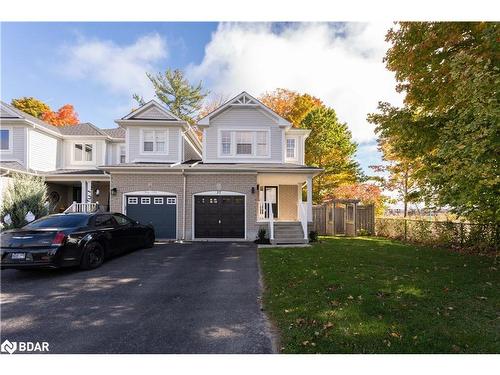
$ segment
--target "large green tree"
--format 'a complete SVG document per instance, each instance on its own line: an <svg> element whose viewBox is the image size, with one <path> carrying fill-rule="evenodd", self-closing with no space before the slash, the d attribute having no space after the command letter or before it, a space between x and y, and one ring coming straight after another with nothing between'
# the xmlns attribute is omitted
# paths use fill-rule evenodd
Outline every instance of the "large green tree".
<svg viewBox="0 0 500 375"><path fill-rule="evenodd" d="M195 121L196 115L202 107L204 98L208 95L208 91L205 91L202 86L202 82L193 85L185 77L183 72L177 69L175 70L168 68L165 72L156 74L146 73L154 88L156 98L165 104L169 111L178 117L193 124ZM140 105L144 105L144 99L136 93L132 96Z"/></svg>
<svg viewBox="0 0 500 375"><path fill-rule="evenodd" d="M473 22L447 23L441 22L402 22L388 32L386 40L392 44L385 57L387 68L394 73L398 83L397 90L406 94L403 108L394 107L386 103L380 103L378 113L369 115L369 121L375 124L380 140L389 143L395 156L404 159L421 161L421 167L416 175L425 197L440 206L450 206L455 213L472 220L499 223L500 192L500 176L498 166L500 145L499 141L500 107L498 101L500 55L499 45L500 35L497 23Z"/></svg>
<svg viewBox="0 0 500 375"><path fill-rule="evenodd" d="M335 112L332 108L324 107L320 107L310 111L300 124L302 128L306 128L311 130L311 134L306 141L306 148L305 161L307 165L323 168L325 171L315 178L313 189L313 199L315 203L319 203L337 187L342 184L355 182L361 173L359 166L353 159L357 146L355 142L353 142L351 133L346 124L339 121Z"/></svg>

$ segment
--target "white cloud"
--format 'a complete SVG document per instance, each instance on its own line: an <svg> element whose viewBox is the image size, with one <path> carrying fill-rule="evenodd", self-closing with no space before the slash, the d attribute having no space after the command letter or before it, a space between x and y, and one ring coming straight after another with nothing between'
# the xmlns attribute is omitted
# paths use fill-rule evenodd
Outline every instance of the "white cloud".
<svg viewBox="0 0 500 375"><path fill-rule="evenodd" d="M151 84L145 73L155 71L154 67L156 63L167 56L167 46L165 40L157 33L141 37L131 44L127 45L118 45L112 41L102 40L88 40L82 37L73 45L63 47L63 55L67 57L61 70L70 77L78 79L89 79L101 85L106 89L117 94L123 94L129 96L136 92L147 97L151 97L153 93Z"/></svg>
<svg viewBox="0 0 500 375"><path fill-rule="evenodd" d="M392 74L385 69L382 59L388 47L385 41L385 34L391 24L370 23L366 24L356 23L330 25L314 23L286 25L277 33L270 24L220 24L206 48L204 57L200 64L188 66L188 75L193 79L201 79L214 91L229 95L245 90L256 95L281 87L309 93L318 97L336 110L340 120L348 123L355 140L362 143L372 141L375 137L372 126L365 121L367 113L374 111L379 100L400 104L401 96L394 90L395 82Z"/></svg>

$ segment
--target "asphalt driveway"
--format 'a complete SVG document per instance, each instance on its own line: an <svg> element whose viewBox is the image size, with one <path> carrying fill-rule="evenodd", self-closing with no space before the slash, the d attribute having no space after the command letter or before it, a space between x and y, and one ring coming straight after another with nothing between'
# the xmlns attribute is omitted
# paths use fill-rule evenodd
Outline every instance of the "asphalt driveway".
<svg viewBox="0 0 500 375"><path fill-rule="evenodd" d="M66 270L51 270L29 271L1 270L1 341L49 341L51 353L271 353L273 346L267 321L260 309L260 287L256 245L247 243L195 243L191 244L162 244L150 249L141 250L109 260L100 268L92 271Z"/></svg>

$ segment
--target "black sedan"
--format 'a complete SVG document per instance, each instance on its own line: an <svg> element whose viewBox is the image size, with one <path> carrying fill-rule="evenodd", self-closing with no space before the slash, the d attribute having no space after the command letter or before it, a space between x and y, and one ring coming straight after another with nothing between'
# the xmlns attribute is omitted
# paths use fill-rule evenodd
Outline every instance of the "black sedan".
<svg viewBox="0 0 500 375"><path fill-rule="evenodd" d="M92 269L100 266L106 258L127 251L143 248L153 247L155 239L153 226L143 225L119 213L99 213L73 213L49 215L32 222L20 229L8 230L1 233L1 268L25 269L30 268L55 268L73 266L78 266L83 269Z"/></svg>

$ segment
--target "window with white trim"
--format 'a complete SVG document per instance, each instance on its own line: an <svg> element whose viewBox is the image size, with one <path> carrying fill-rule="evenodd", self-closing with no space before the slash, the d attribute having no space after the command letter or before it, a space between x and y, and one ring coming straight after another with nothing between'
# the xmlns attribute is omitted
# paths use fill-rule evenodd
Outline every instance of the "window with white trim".
<svg viewBox="0 0 500 375"><path fill-rule="evenodd" d="M93 144L87 143L74 143L73 150L74 161L76 162L85 163L92 162L93 160Z"/></svg>
<svg viewBox="0 0 500 375"><path fill-rule="evenodd" d="M138 198L136 197L128 197L128 204L138 204Z"/></svg>
<svg viewBox="0 0 500 375"><path fill-rule="evenodd" d="M231 132L229 131L221 131L221 151L222 155L231 155Z"/></svg>
<svg viewBox="0 0 500 375"><path fill-rule="evenodd" d="M120 145L119 150L119 162L121 163L125 163L126 161L126 150L125 145Z"/></svg>
<svg viewBox="0 0 500 375"><path fill-rule="evenodd" d="M141 197L141 204L150 204L151 202L151 198L147 197Z"/></svg>
<svg viewBox="0 0 500 375"><path fill-rule="evenodd" d="M153 199L153 203L156 205L163 205L164 201L165 200L161 197L156 197Z"/></svg>
<svg viewBox="0 0 500 375"><path fill-rule="evenodd" d="M236 131L238 132L235 132L236 144L236 155L252 155L253 153L252 147L253 145L253 132L240 131Z"/></svg>
<svg viewBox="0 0 500 375"><path fill-rule="evenodd" d="M176 204L176 198L167 198L167 199L166 203L169 204Z"/></svg>
<svg viewBox="0 0 500 375"><path fill-rule="evenodd" d="M245 157L250 156L264 157L269 155L269 131L266 130L262 131L245 131L221 130L219 135L220 139L220 146L219 150L220 156L241 156Z"/></svg>
<svg viewBox="0 0 500 375"><path fill-rule="evenodd" d="M12 135L10 129L0 129L0 150L3 151L10 151L11 147L11 137Z"/></svg>
<svg viewBox="0 0 500 375"><path fill-rule="evenodd" d="M268 155L268 132L264 131L257 131L256 134L256 155L259 156L264 156Z"/></svg>
<svg viewBox="0 0 500 375"><path fill-rule="evenodd" d="M167 153L167 130L143 130L142 136L143 140L142 151L145 153Z"/></svg>
<svg viewBox="0 0 500 375"><path fill-rule="evenodd" d="M297 159L297 143L296 138L287 138L286 141L286 158L289 159Z"/></svg>

